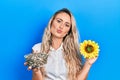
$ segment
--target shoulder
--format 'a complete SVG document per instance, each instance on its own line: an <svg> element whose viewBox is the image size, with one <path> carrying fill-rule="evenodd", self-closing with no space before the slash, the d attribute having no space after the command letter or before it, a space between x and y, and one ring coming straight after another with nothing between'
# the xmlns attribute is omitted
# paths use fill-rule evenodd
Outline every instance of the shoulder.
<svg viewBox="0 0 120 80"><path fill-rule="evenodd" d="M34 45L33 46L32 48L33 52L37 53L40 52L41 47L41 43L38 43Z"/></svg>

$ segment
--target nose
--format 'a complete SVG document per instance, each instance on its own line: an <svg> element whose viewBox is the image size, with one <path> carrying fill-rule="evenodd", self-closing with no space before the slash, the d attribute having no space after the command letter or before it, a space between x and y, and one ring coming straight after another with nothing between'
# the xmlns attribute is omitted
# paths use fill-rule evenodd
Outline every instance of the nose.
<svg viewBox="0 0 120 80"><path fill-rule="evenodd" d="M59 27L60 28L62 29L64 27L64 23L61 23Z"/></svg>

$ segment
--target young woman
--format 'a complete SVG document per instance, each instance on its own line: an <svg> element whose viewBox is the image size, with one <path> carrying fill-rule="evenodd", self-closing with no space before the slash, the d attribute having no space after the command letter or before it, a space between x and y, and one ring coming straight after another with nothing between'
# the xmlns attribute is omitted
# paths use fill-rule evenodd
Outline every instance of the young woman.
<svg viewBox="0 0 120 80"><path fill-rule="evenodd" d="M47 27L46 28L43 37L42 42L34 45L32 49L33 49L33 53L36 52L34 53L44 52L49 55L47 60L47 64L44 65L46 66L40 69L33 69L33 80L86 80L88 73L93 63L96 61L97 57L92 59L87 59L84 64L85 65L82 65L81 60L79 49L78 34L77 35L76 24L74 18L70 11L68 9L64 8L56 12L50 20Z"/></svg>

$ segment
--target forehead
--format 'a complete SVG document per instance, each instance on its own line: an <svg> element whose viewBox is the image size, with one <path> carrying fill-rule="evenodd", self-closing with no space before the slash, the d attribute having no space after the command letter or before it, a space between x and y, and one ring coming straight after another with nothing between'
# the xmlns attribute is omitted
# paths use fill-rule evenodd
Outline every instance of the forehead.
<svg viewBox="0 0 120 80"><path fill-rule="evenodd" d="M71 20L69 14L68 14L64 12L60 12L62 13L58 13L55 18L59 18L66 22L71 23Z"/></svg>

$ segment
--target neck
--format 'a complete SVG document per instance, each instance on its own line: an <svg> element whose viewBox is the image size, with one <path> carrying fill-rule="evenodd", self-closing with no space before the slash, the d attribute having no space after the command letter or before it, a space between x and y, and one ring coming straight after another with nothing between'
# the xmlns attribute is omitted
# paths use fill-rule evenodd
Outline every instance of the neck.
<svg viewBox="0 0 120 80"><path fill-rule="evenodd" d="M59 48L62 42L63 38L58 38L52 37L52 46L55 50Z"/></svg>

